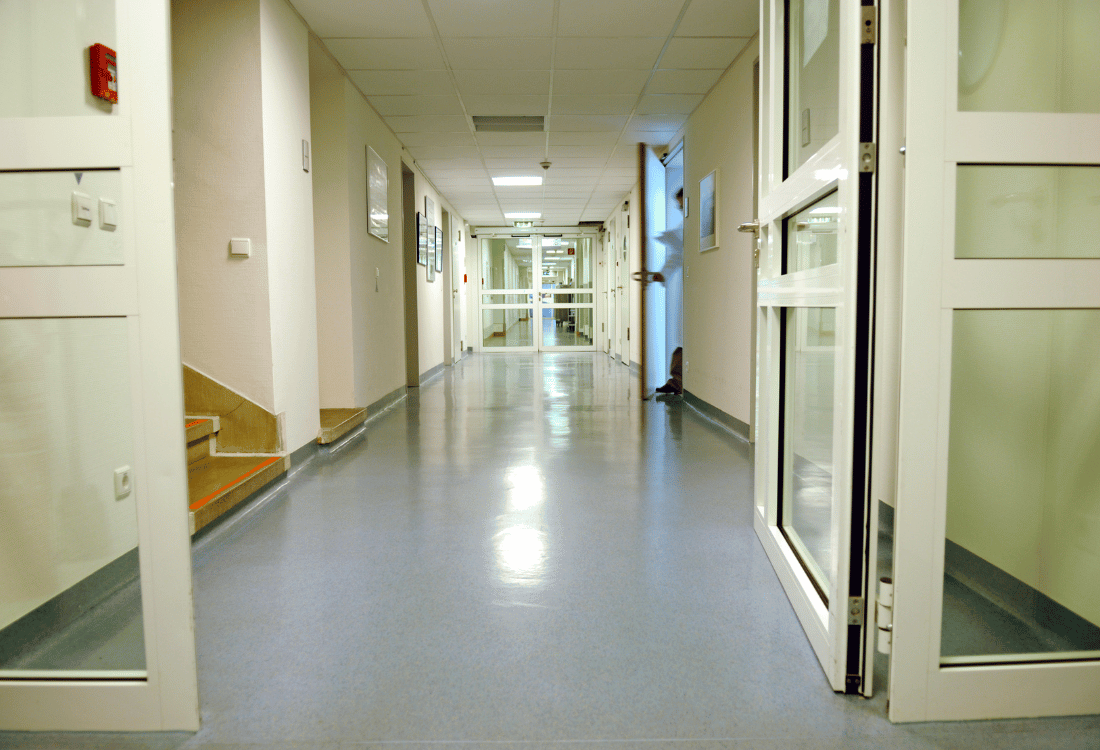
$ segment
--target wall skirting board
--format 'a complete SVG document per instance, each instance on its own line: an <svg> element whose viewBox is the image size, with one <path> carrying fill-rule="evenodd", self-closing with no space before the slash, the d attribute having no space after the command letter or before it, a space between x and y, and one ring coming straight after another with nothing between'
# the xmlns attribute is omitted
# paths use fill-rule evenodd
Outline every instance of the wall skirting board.
<svg viewBox="0 0 1100 750"><path fill-rule="evenodd" d="M51 637L64 631L97 607L106 603L114 597L124 596L128 587L138 582L138 549L135 547L4 628L0 630L0 669L34 668L34 653L36 648L49 642ZM129 668L143 668L136 665Z"/></svg>
<svg viewBox="0 0 1100 750"><path fill-rule="evenodd" d="M420 385L424 385L429 381L437 377L443 373L447 365L441 363L421 374L420 379Z"/></svg>
<svg viewBox="0 0 1100 750"><path fill-rule="evenodd" d="M686 403L704 416L719 424L729 430L745 442L751 444L751 440L749 426L744 422L699 398L685 389L683 395L685 403Z"/></svg>

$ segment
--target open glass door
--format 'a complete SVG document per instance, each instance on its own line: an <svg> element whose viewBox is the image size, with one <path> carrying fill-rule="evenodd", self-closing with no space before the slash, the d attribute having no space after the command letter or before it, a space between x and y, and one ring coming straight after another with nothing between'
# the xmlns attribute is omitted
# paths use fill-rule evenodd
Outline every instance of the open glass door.
<svg viewBox="0 0 1100 750"><path fill-rule="evenodd" d="M894 641L890 680L890 718L896 722L1097 713L1100 708L1100 306L1100 138L1100 82L1096 75L1100 14L1093 3L926 0L908 6L905 259L902 301L901 378L894 571Z"/></svg>
<svg viewBox="0 0 1100 750"><path fill-rule="evenodd" d="M874 142L874 36L863 42L863 12L858 0L768 0L762 8L762 161L758 220L761 252L757 311L759 398L755 528L834 690L868 694L871 685L865 680L867 559L867 427L869 416L870 323L873 311L873 158L865 172L867 151L860 144Z"/></svg>
<svg viewBox="0 0 1100 750"><path fill-rule="evenodd" d="M539 277L540 285L538 310L540 329L538 346L541 351L590 351L595 349L595 243L592 237L538 236L540 267Z"/></svg>

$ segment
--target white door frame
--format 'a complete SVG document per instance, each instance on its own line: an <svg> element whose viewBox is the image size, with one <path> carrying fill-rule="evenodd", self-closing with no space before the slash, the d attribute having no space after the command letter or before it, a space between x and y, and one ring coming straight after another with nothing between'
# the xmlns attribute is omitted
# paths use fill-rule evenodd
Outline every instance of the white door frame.
<svg viewBox="0 0 1100 750"><path fill-rule="evenodd" d="M894 626L890 681L890 718L894 721L952 720L1097 713L1100 708L1100 660L942 666L940 652L947 500L948 439L954 310L962 309L1039 309L1100 308L1100 260L967 260L955 258L955 177L957 164L1100 165L1100 114L958 112L959 0L923 0L908 4L908 38L904 255L902 302L901 374L894 568Z"/></svg>
<svg viewBox="0 0 1100 750"><path fill-rule="evenodd" d="M839 0L839 133L784 179L783 147L787 134L785 119L785 3L781 0L762 3L761 99L759 199L760 259L757 295L757 371L759 384L754 527L834 691L869 693L871 685L866 673L866 620L860 614L854 622L849 618L852 599L866 611L866 540L854 536L859 551L852 556L853 536L866 534L866 505L858 469L862 464L858 414L864 414L867 406L860 381L864 377L857 354L866 344L857 309L863 311L869 300L859 296L858 281L868 275L860 266L860 220L870 215L860 207L860 187L861 93L861 12L859 0ZM835 350L832 453L831 577L833 590L827 604L779 526L779 478L785 459L780 440L781 346L786 308L835 307L837 324ZM837 264L783 274L784 221L835 190L840 205Z"/></svg>
<svg viewBox="0 0 1100 750"><path fill-rule="evenodd" d="M199 720L191 582L191 563L186 502L187 492L176 284L170 94L169 9L166 1L117 0L120 99L113 116L0 119L0 136L9 147L0 152L0 170L120 168L123 187L120 227L126 261L120 266L0 269L0 317L126 316L131 334L131 374L135 408L135 480L146 668L143 673L87 674L56 672L0 676L0 728L15 730L82 730L115 731L198 730Z"/></svg>

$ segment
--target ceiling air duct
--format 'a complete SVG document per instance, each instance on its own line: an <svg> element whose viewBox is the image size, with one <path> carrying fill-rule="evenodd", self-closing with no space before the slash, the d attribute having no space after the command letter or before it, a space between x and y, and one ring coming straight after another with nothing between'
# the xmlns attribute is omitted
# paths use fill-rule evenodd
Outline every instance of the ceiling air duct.
<svg viewBox="0 0 1100 750"><path fill-rule="evenodd" d="M472 116L476 132L542 132L544 128L544 116Z"/></svg>

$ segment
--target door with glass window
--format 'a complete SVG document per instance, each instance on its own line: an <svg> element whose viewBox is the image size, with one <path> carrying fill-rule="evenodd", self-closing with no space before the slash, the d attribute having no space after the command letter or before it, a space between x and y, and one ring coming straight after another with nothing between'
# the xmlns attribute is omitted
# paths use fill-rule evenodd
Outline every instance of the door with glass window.
<svg viewBox="0 0 1100 750"><path fill-rule="evenodd" d="M587 235L578 236L546 235L483 237L481 251L481 350L485 352L501 351L590 351L595 349L595 237Z"/></svg>
<svg viewBox="0 0 1100 750"><path fill-rule="evenodd" d="M923 0L908 7L905 269L902 303L901 371L890 715L895 722L1097 713L1100 709L1100 243L1100 77L1100 11L1094 2Z"/></svg>
<svg viewBox="0 0 1100 750"><path fill-rule="evenodd" d="M760 259L757 315L759 396L757 428L755 528L834 691L870 694L866 617L867 563L874 541L868 538L867 475L871 319L874 311L872 217L875 185L873 163L864 144L873 143L875 122L875 37L865 38L864 9L857 0L770 0L763 5L760 201L758 218Z"/></svg>

